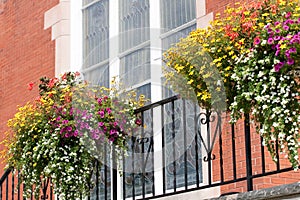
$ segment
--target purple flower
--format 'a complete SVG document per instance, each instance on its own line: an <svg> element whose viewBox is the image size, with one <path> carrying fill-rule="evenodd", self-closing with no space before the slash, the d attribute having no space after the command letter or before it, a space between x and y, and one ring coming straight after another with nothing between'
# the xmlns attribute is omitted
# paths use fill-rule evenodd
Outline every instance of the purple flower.
<svg viewBox="0 0 300 200"><path fill-rule="evenodd" d="M72 107L70 110L70 115L73 115L74 109Z"/></svg>
<svg viewBox="0 0 300 200"><path fill-rule="evenodd" d="M280 52L280 50L278 50L275 52L275 56L278 56Z"/></svg>
<svg viewBox="0 0 300 200"><path fill-rule="evenodd" d="M64 120L63 119L62 124L68 124L69 121L68 120Z"/></svg>
<svg viewBox="0 0 300 200"><path fill-rule="evenodd" d="M277 26L281 23L278 21L277 21L273 24L276 26Z"/></svg>
<svg viewBox="0 0 300 200"><path fill-rule="evenodd" d="M274 33L273 32L273 30L269 28L268 30L267 28L267 33L270 34Z"/></svg>
<svg viewBox="0 0 300 200"><path fill-rule="evenodd" d="M67 129L68 132L71 132L72 131L72 127L70 126L68 126Z"/></svg>
<svg viewBox="0 0 300 200"><path fill-rule="evenodd" d="M279 71L281 67L280 68L279 64L276 64L274 67L275 71L278 72Z"/></svg>
<svg viewBox="0 0 300 200"><path fill-rule="evenodd" d="M289 53L297 53L297 49L294 47L293 47L289 49Z"/></svg>
<svg viewBox="0 0 300 200"><path fill-rule="evenodd" d="M275 36L274 39L276 41L280 40L281 38L281 36Z"/></svg>
<svg viewBox="0 0 300 200"><path fill-rule="evenodd" d="M99 122L98 125L100 127L104 126L104 123L103 122Z"/></svg>
<svg viewBox="0 0 300 200"><path fill-rule="evenodd" d="M267 24L267 26L266 24L264 28L266 29L270 29L270 23Z"/></svg>
<svg viewBox="0 0 300 200"><path fill-rule="evenodd" d="M61 117L59 115L56 119L56 121L60 121L61 119Z"/></svg>
<svg viewBox="0 0 300 200"><path fill-rule="evenodd" d="M269 44L273 44L274 41L272 37L268 38L267 44L268 43Z"/></svg>
<svg viewBox="0 0 300 200"><path fill-rule="evenodd" d="M296 43L300 44L300 40L298 39L294 39L294 38L290 40L290 44L295 44Z"/></svg>
<svg viewBox="0 0 300 200"><path fill-rule="evenodd" d="M280 33L282 31L280 29L276 29L275 31L276 33Z"/></svg>
<svg viewBox="0 0 300 200"><path fill-rule="evenodd" d="M276 46L277 45L272 45L271 49L272 47L272 50L275 50Z"/></svg>
<svg viewBox="0 0 300 200"><path fill-rule="evenodd" d="M289 18L291 16L291 12L288 12L285 16L285 18Z"/></svg>
<svg viewBox="0 0 300 200"><path fill-rule="evenodd" d="M98 134L93 133L92 136L92 138L98 140L100 138Z"/></svg>
<svg viewBox="0 0 300 200"><path fill-rule="evenodd" d="M75 130L73 134L76 138L78 135L78 130Z"/></svg>
<svg viewBox="0 0 300 200"><path fill-rule="evenodd" d="M289 31L289 26L285 25L284 24L283 29L287 31L288 29Z"/></svg>
<svg viewBox="0 0 300 200"><path fill-rule="evenodd" d="M104 118L105 113L103 112L105 111L99 111L98 113L102 119L103 118Z"/></svg>
<svg viewBox="0 0 300 200"><path fill-rule="evenodd" d="M107 113L110 114L112 112L111 109L112 108L106 108Z"/></svg>
<svg viewBox="0 0 300 200"><path fill-rule="evenodd" d="M288 58L287 63L289 65L293 65L294 64L294 60L290 58Z"/></svg>
<svg viewBox="0 0 300 200"><path fill-rule="evenodd" d="M115 129L111 129L110 131L110 135L114 135L117 131Z"/></svg>

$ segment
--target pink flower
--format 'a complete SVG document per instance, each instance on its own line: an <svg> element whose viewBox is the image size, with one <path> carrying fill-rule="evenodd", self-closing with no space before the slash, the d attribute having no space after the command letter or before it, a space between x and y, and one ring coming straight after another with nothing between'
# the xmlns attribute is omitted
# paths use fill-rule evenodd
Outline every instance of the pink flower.
<svg viewBox="0 0 300 200"><path fill-rule="evenodd" d="M256 45L260 44L260 38L257 36L258 37L254 38L254 45Z"/></svg>
<svg viewBox="0 0 300 200"><path fill-rule="evenodd" d="M269 43L267 44L273 44L274 41L273 38L270 37L267 42Z"/></svg>
<svg viewBox="0 0 300 200"><path fill-rule="evenodd" d="M80 72L76 71L78 72L75 72L75 76L80 76Z"/></svg>
<svg viewBox="0 0 300 200"><path fill-rule="evenodd" d="M103 117L104 119L105 114L104 111L99 111L98 113L102 119Z"/></svg>
<svg viewBox="0 0 300 200"><path fill-rule="evenodd" d="M276 26L280 24L280 23L281 22L277 21L273 24Z"/></svg>
<svg viewBox="0 0 300 200"><path fill-rule="evenodd" d="M285 25L284 24L283 29L287 31L288 29L289 31L289 26Z"/></svg>

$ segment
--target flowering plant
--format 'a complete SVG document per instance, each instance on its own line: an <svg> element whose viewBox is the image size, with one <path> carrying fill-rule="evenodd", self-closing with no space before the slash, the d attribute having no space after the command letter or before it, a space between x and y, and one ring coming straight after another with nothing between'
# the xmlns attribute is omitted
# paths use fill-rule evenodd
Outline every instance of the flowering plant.
<svg viewBox="0 0 300 200"><path fill-rule="evenodd" d="M94 162L96 158L100 159L104 157L102 149L104 145L110 146L115 145L119 151L126 150L126 140L131 132L140 124L139 118L134 113L134 109L143 104L145 100L142 96L136 101L134 92L127 93L128 98L119 98L116 89L98 88L89 88L87 83L80 80L79 73L67 72L59 78L50 79L45 77L40 79L41 83L39 87L40 96L33 102L29 102L24 106L19 108L18 111L12 119L7 122L11 130L6 133L13 138L6 140L6 144L8 148L7 155L8 166L20 171L20 177L24 185L24 195L27 196L33 193L38 196L43 180L51 179L54 186L54 192L60 195L61 198L68 199L75 199L89 194L89 190L93 184L91 180L93 171L96 167ZM28 90L33 88L32 82Z"/></svg>
<svg viewBox="0 0 300 200"><path fill-rule="evenodd" d="M216 99L212 97L213 87L209 87L209 79L213 79L213 83L221 80L224 84L228 109L231 113L231 122L236 122L244 113L251 114L253 121L256 122L256 126L273 158L276 162L276 141L279 141L279 150L285 153L294 168L298 168L299 162L298 152L299 146L300 113L299 96L299 77L297 73L299 69L300 35L300 8L298 0L265 0L242 6L235 4L235 8L229 7L222 14L217 14L215 19L208 28L194 31L165 53L165 63L176 71L166 73L167 79L171 81L175 74L181 74L197 95L197 99L200 105L210 109ZM214 67L220 76L212 75L210 68ZM222 91L217 84L212 84L217 91Z"/></svg>

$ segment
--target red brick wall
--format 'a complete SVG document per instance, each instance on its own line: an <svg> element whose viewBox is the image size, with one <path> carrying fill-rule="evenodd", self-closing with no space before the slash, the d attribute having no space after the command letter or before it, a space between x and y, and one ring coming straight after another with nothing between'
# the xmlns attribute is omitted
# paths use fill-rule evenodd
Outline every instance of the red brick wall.
<svg viewBox="0 0 300 200"><path fill-rule="evenodd" d="M12 117L15 112L18 105L24 105L27 101L31 100L36 96L38 91L36 86L31 92L27 90L27 84L32 81L38 82L39 77L46 75L49 76L54 76L54 56L55 46L54 41L51 41L51 29L44 30L44 13L57 4L58 4L59 0L49 0L45 1L29 0L0 0L0 114L0 137L2 141L3 134L6 129L6 123L8 119ZM0 167L0 175L3 171L3 163Z"/></svg>
<svg viewBox="0 0 300 200"><path fill-rule="evenodd" d="M222 147L223 167L224 181L229 181L234 179L233 168L233 163L232 140L235 144L236 168L236 179L246 177L246 168L247 170L246 161L245 140L244 123L241 119L235 126L234 129L235 136L232 138L232 128L230 124L225 122L223 126L222 137ZM267 176L259 178L255 178L253 182L254 190L265 188L272 187L284 184L294 183L300 181L300 171L296 172L292 170L288 172ZM252 169L252 174L255 175L262 173L261 138L260 140L259 134L256 133L255 127L251 124L251 147ZM220 165L220 157L219 150L220 152L219 140L217 140L214 149L214 153L216 158L213 162L213 181L216 182L220 181L221 174ZM221 186L221 193L238 192L246 192L247 188L246 181L241 181L236 183ZM276 170L276 163L272 161L271 157L269 153L266 148L264 148L265 158L265 172L270 172ZM280 156L280 169L289 168L291 163L287 160L282 153Z"/></svg>
<svg viewBox="0 0 300 200"><path fill-rule="evenodd" d="M254 179L254 190L292 183L300 181L300 169L298 172L292 171L287 172ZM236 148L237 178L245 177L246 173L245 145L244 126L243 121L239 121L235 127L235 137L234 139ZM233 176L232 169L233 171L232 150L232 142L231 127L228 123L223 126L222 136L223 160L224 164L223 168L224 174L224 180L232 180ZM251 139L252 170L253 174L260 174L262 171L261 147L260 146L261 143L260 138L253 126L251 126ZM223 12L227 5L234 6L235 3L242 1L236 0L206 0L206 12L208 13L213 12L214 14ZM221 193L238 192L246 192L247 188L245 180L237 183L221 186ZM213 181L220 181L220 167L219 165L220 161L218 141L217 141L214 149L214 153L217 159L213 161ZM276 165L272 160L266 148L264 149L266 156L265 165L266 172L276 170ZM280 155L280 168L290 167L288 160L282 155ZM249 3L260 0L246 0L241 3Z"/></svg>

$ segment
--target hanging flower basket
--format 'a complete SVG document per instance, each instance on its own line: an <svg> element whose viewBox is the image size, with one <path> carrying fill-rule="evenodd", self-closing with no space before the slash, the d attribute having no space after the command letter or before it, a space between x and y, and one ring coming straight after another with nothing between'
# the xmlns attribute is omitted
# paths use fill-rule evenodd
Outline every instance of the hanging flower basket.
<svg viewBox="0 0 300 200"><path fill-rule="evenodd" d="M60 195L60 199L74 199L88 195L93 185L92 174L96 167L94 164L96 159L103 160L103 146L111 147L115 146L119 153L127 150L126 141L130 135L139 124L139 119L134 113L134 109L143 104L145 100L142 95L139 99L136 99L134 92L129 92L122 98L119 97L116 88L110 89L102 87L91 87L85 82L80 79L79 73L67 72L59 78L50 79L45 77L40 79L39 90L40 95L35 101L27 103L25 106L19 107L17 112L12 119L8 121L8 125L11 129L7 132L8 138L5 142L7 149L6 154L8 166L20 171L20 179L24 186L24 194L27 198L33 192L37 200L43 182L51 180L54 186L54 192ZM31 91L34 87L34 83L30 83L27 88Z"/></svg>
<svg viewBox="0 0 300 200"><path fill-rule="evenodd" d="M275 162L277 154L276 143L278 142L280 152L285 153L293 167L297 169L300 163L298 153L300 146L300 107L299 103L300 89L299 73L300 55L300 6L298 0L265 0L245 5L235 4L235 7L228 7L223 14L217 14L215 19L207 29L199 29L190 33L188 37L183 39L177 44L166 52L164 59L166 64L174 70L165 72L168 82L178 84L176 77L180 76L188 83L196 95L199 105L208 109L213 108L213 104L221 99L216 95L218 91L222 92L222 88L218 87L218 82L222 82L224 86L226 95L227 111L231 113L231 122L234 123L245 114L250 114L258 132L264 139L264 144L268 149ZM220 78L212 73L210 68L218 69L213 73L218 73Z"/></svg>

